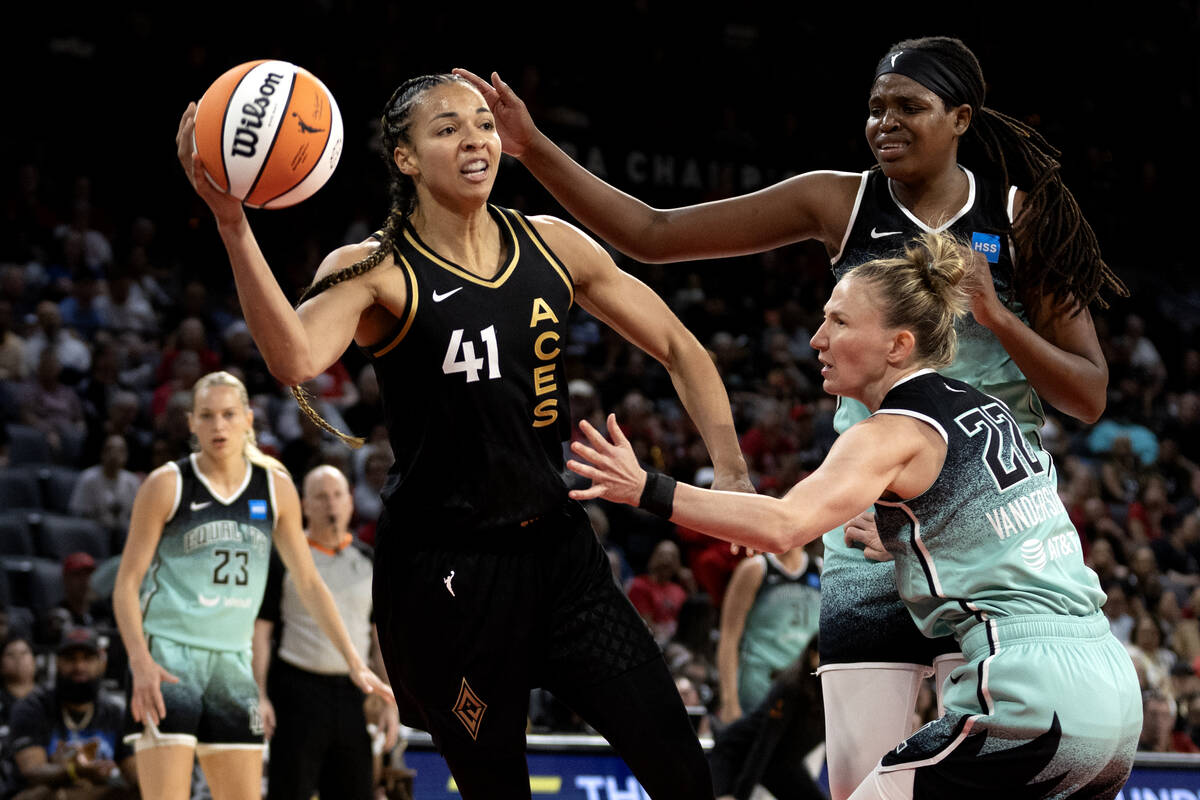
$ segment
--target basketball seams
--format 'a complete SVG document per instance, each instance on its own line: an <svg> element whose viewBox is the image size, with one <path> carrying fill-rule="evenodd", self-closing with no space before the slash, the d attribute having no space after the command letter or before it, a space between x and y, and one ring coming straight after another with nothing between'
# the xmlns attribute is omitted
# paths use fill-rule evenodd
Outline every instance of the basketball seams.
<svg viewBox="0 0 1200 800"><path fill-rule="evenodd" d="M311 165L304 175L287 189L264 201L260 206L266 208L271 207L272 203L300 189L317 168L322 164L328 153L331 144L341 137L340 124L340 113L333 95L323 83L313 75L302 69L297 70L297 80L302 76L312 81L315 94L324 98L327 104L329 121L325 139L320 149L320 153L314 158ZM289 96L289 105L285 109L285 113L291 109L291 99Z"/></svg>
<svg viewBox="0 0 1200 800"><path fill-rule="evenodd" d="M229 110L229 101L247 77L256 67L264 62L260 60L246 63L233 68L225 73L206 90L197 106L196 121L193 127L193 146L205 164L205 171L211 181L222 191L230 192L231 182L228 168L225 162L225 125ZM204 99L208 98L214 102L221 97L220 126L212 126L208 124L207 114L201 115L205 108ZM221 170L221 177L213 176L209 169L210 165ZM207 134L197 139L196 133L197 127L203 127ZM229 81L233 81L233 85L226 92L225 88ZM237 74L238 69L242 70L241 75ZM220 185L223 178L224 185Z"/></svg>
<svg viewBox="0 0 1200 800"><path fill-rule="evenodd" d="M273 154L277 140L285 122L287 109L290 107L297 80L299 69L293 66L289 84L287 97L281 106L280 115L272 133L270 144L265 151L257 174L246 191L246 197L245 204L252 207L261 208L262 204L253 203L249 202Z"/></svg>

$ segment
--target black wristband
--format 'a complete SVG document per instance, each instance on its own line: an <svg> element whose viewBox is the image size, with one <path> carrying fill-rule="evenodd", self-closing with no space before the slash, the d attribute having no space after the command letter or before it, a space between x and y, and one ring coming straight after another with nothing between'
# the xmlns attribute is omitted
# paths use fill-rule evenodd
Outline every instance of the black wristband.
<svg viewBox="0 0 1200 800"><path fill-rule="evenodd" d="M647 472L646 482L637 507L669 520L673 512L673 501L677 481L671 476L657 472Z"/></svg>

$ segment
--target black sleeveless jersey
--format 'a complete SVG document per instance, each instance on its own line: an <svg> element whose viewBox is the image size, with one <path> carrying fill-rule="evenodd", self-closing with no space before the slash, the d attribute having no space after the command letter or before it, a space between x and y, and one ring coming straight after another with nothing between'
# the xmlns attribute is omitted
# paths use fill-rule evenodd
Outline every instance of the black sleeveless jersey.
<svg viewBox="0 0 1200 800"><path fill-rule="evenodd" d="M466 533L520 523L545 514L567 501L562 444L570 432L569 406L563 362L567 317L574 298L573 280L530 223L520 212L488 206L505 244L506 260L495 277L485 280L446 260L424 244L408 222L395 240L394 261L407 285L408 301L395 330L367 351L375 367L395 461L383 494L393 528L424 536L440 531Z"/></svg>
<svg viewBox="0 0 1200 800"><path fill-rule="evenodd" d="M984 251L989 261L998 295L1007 302L1011 301L1013 258L1009 233L1012 188L976 176L968 170L960 167L969 179L970 189L966 203L952 218L932 227L925 224L900 203L893 193L888 179L879 168L865 172L840 252L831 262L838 279L855 266L876 258L899 256L910 239L926 232L949 232Z"/></svg>

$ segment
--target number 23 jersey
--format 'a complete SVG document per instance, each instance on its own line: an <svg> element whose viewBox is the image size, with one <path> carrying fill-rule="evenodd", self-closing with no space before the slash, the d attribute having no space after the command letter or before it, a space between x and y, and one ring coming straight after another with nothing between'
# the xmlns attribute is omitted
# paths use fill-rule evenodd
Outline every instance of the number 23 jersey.
<svg viewBox="0 0 1200 800"><path fill-rule="evenodd" d="M265 587L276 517L276 507L272 479L266 468L248 463L245 481L230 498L220 498L197 467L195 454L170 464L177 474L175 508L165 524L153 559L143 581L141 599L144 632L148 636L160 636L187 645L218 651L249 650L254 623Z"/></svg>
<svg viewBox="0 0 1200 800"><path fill-rule="evenodd" d="M395 461L382 494L395 528L415 534L428 525L461 534L520 523L549 512L567 502L562 444L570 435L570 415L563 362L567 319L575 294L570 275L525 217L516 211L488 206L504 245L504 257L494 277L484 279L441 256L421 240L408 222L396 237L394 261L407 285L408 301L395 331L367 350L374 364Z"/></svg>

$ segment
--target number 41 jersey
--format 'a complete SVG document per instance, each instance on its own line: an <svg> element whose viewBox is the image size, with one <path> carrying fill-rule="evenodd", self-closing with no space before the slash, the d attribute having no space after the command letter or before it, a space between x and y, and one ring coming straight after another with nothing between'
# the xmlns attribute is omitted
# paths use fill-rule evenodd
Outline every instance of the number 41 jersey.
<svg viewBox="0 0 1200 800"><path fill-rule="evenodd" d="M141 603L144 633L196 647L219 651L248 650L266 582L277 509L270 475L265 468L249 463L244 484L229 498L220 498L197 467L195 454L168 465L177 473L175 507L166 524L142 586Z"/></svg>
<svg viewBox="0 0 1200 800"><path fill-rule="evenodd" d="M926 492L905 501L881 499L876 503L876 523L882 542L895 559L897 589L916 622L927 636L962 635L976 624L992 617L1047 614L1085 616L1097 612L1105 597L1095 574L1084 564L1079 537L1058 495L1056 471L1048 454L1028 443L1006 404L963 383L926 369L901 381L888 392L876 413L910 416L932 426L947 442L946 459L938 476Z"/></svg>
<svg viewBox="0 0 1200 800"><path fill-rule="evenodd" d="M567 319L575 294L570 275L526 218L516 211L488 206L500 233L504 256L495 276L484 279L443 257L422 241L409 223L397 234L393 259L407 287L408 301L395 330L367 350L374 364L395 461L383 492L391 528L411 537L437 538L440 532L461 535L523 522L558 509L567 501L562 446L570 432L570 413L563 362Z"/></svg>

